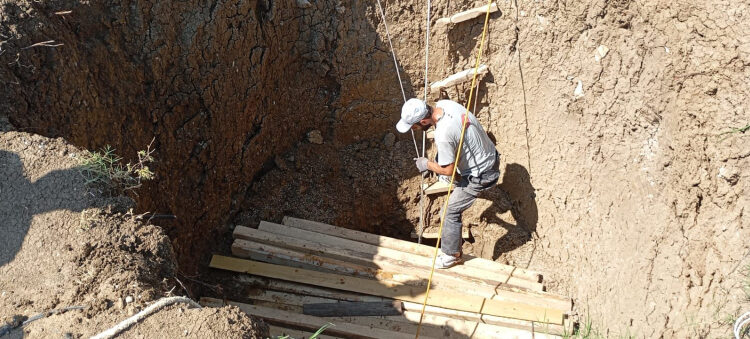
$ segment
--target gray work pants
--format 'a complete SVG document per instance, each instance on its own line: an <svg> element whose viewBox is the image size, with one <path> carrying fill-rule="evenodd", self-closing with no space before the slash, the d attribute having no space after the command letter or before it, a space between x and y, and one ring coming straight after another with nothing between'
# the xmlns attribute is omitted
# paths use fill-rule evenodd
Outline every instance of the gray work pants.
<svg viewBox="0 0 750 339"><path fill-rule="evenodd" d="M469 175L470 176L461 177L450 196L442 232L441 249L445 254L454 255L461 252L462 236L462 213L471 206L478 197L479 193L492 187L498 182L500 173L499 170L499 155L496 154L495 163L491 169L487 170L476 177Z"/></svg>

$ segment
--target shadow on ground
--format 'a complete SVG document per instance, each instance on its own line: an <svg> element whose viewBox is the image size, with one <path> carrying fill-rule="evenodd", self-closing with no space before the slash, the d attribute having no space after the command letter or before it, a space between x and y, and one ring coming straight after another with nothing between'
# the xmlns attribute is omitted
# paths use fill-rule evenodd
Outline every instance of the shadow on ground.
<svg viewBox="0 0 750 339"><path fill-rule="evenodd" d="M22 247L34 216L51 211L65 209L76 212L80 212L89 206L85 199L74 199L73 196L84 194L81 190L81 186L69 184L82 182L82 177L78 168L53 171L32 182L27 178L23 163L16 153L0 150L0 176L4 178L0 182L0 214L2 218L0 225L0 268L11 262Z"/></svg>
<svg viewBox="0 0 750 339"><path fill-rule="evenodd" d="M502 181L494 188L482 193L481 198L492 201L492 205L482 212L480 220L490 223L499 225L506 229L507 233L497 240L494 246L492 260L497 259L501 254L512 251L528 242L536 232L538 214L535 190L530 181L529 173L525 167L515 163L507 164L502 174ZM498 217L509 210L517 224L512 224Z"/></svg>

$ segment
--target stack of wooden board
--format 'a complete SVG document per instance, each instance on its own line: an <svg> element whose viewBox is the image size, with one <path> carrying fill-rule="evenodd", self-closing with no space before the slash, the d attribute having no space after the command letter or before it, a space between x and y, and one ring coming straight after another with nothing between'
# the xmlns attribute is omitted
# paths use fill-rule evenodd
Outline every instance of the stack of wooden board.
<svg viewBox="0 0 750 339"><path fill-rule="evenodd" d="M324 331L325 335L347 338L413 338L417 329L435 248L410 242L295 218L285 217L282 225L262 221L257 229L239 226L234 229L233 257L214 255L210 267L250 274L239 278L252 288L241 303L205 298L200 301L207 306L234 304L250 314L263 318L272 324L272 334L308 335L329 321L336 325ZM467 257L465 263L446 270L436 270L433 277L420 338L556 338L565 332L565 313L571 310L571 298L544 292L541 274L479 258ZM388 315L369 314L366 308L379 309L379 303ZM326 317L309 315L311 310L324 308ZM398 305L396 314L388 305Z"/></svg>

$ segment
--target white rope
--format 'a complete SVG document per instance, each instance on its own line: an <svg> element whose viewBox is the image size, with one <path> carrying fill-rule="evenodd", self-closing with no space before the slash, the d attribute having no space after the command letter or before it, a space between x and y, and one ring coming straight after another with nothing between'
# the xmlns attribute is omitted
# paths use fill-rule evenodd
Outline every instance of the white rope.
<svg viewBox="0 0 750 339"><path fill-rule="evenodd" d="M388 41L392 54L393 60L404 102L406 102L406 97L402 79L401 78L397 58L392 43L392 41L387 24L386 17L380 0L376 0L382 17L383 24L385 28ZM421 235L423 230L424 210L423 206L424 196L424 177L420 176L420 217L418 233L418 243L421 243ZM415 135L413 130L410 130L417 158L420 154ZM424 157L425 147L425 139L426 135L423 130L422 147L422 157ZM425 103L426 101L427 77L425 72ZM429 4L428 6L428 19L429 17ZM428 27L429 25L429 18L428 20Z"/></svg>
<svg viewBox="0 0 750 339"><path fill-rule="evenodd" d="M425 46L425 62L424 85L424 98L425 102L427 101L428 79L429 52L429 45L430 25L430 21L431 1L427 0L426 26L425 41L426 41Z"/></svg>
<svg viewBox="0 0 750 339"><path fill-rule="evenodd" d="M431 1L427 0L426 21L425 44L425 62L424 85L424 95L423 100L427 103L429 60L429 47L430 25ZM420 200L420 223L418 232L418 243L421 244L423 228L424 230L423 217L424 213L423 204L424 197L423 188L424 177L421 178L420 185L420 190L422 193ZM425 158L425 153L426 147L425 143L426 137L426 132L423 130L422 139L422 152L421 156Z"/></svg>
<svg viewBox="0 0 750 339"><path fill-rule="evenodd" d="M392 52L395 68L399 82L404 102L406 102L406 97L405 92L399 70L399 68L396 56L395 51L392 44L390 35L386 20L385 14L382 6L379 0L377 0L378 5L381 13L382 19L384 24L389 45Z"/></svg>
<svg viewBox="0 0 750 339"><path fill-rule="evenodd" d="M380 0L377 0L378 7L379 7L383 22L385 28L389 46L391 50L395 68L401 91L404 102L406 102L406 97L405 92L400 74L399 67L396 56L395 51L393 47L384 11ZM411 134L415 148L416 156L419 157L419 151L415 136L412 129Z"/></svg>
<svg viewBox="0 0 750 339"><path fill-rule="evenodd" d="M121 332L146 317L164 307L176 303L186 303L190 306L200 308L202 307L194 301L186 297L169 297L167 298L163 298L152 304L140 312L124 320L115 326L94 336L90 339L106 339L115 337Z"/></svg>
<svg viewBox="0 0 750 339"><path fill-rule="evenodd" d="M750 325L750 312L746 312L735 321L733 328L735 339L740 339L741 337L741 331L745 326Z"/></svg>

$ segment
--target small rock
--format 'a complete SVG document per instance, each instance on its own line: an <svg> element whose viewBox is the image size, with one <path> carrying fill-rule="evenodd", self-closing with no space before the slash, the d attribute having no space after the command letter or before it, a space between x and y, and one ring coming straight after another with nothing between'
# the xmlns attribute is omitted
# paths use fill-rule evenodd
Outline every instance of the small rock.
<svg viewBox="0 0 750 339"><path fill-rule="evenodd" d="M323 139L321 131L317 130L313 130L308 133L307 136L309 142L315 144L323 144Z"/></svg>
<svg viewBox="0 0 750 339"><path fill-rule="evenodd" d="M126 305L125 300L123 298L119 298L117 304L118 309L124 309Z"/></svg>
<svg viewBox="0 0 750 339"><path fill-rule="evenodd" d="M544 16L538 15L536 15L536 17L539 23L543 26L545 26L547 24L547 20Z"/></svg>
<svg viewBox="0 0 750 339"><path fill-rule="evenodd" d="M383 143L386 147L393 147L395 143L396 137L393 133L387 133L384 138Z"/></svg>
<svg viewBox="0 0 750 339"><path fill-rule="evenodd" d="M133 298L132 296L128 296L125 298L125 302L128 304L133 302Z"/></svg>
<svg viewBox="0 0 750 339"><path fill-rule="evenodd" d="M607 54L609 50L609 48L608 47L604 45L600 45L597 49L595 53L595 60L598 62L604 58Z"/></svg>
<svg viewBox="0 0 750 339"><path fill-rule="evenodd" d="M309 0L296 0L296 5L297 3L298 8L308 8L312 6L312 5Z"/></svg>
<svg viewBox="0 0 750 339"><path fill-rule="evenodd" d="M584 95L582 84L582 81L579 80L577 85L574 91L574 98L577 99L583 97Z"/></svg>

